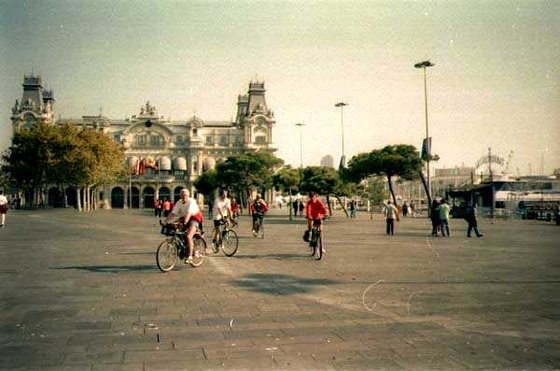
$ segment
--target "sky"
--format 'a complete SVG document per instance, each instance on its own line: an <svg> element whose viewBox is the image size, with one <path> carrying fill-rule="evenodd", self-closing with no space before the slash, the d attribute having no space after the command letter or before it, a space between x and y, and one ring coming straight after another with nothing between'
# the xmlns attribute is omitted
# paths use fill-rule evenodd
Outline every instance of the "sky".
<svg viewBox="0 0 560 371"><path fill-rule="evenodd" d="M265 81L267 105L276 113L273 139L277 156L294 166L300 166L300 149L304 166L319 164L321 157L331 154L337 163L342 153L342 132L346 158L391 144L411 144L419 148L426 133L423 72L413 64L427 59L436 65L427 70L428 125L433 151L441 158L433 167L472 166L491 149L493 154L506 158L513 153L509 171L519 175L549 173L560 166L560 1L553 0L347 1L271 1L71 0L0 0L0 149L8 148L12 130L9 116L16 99L21 100L24 73L41 75L47 88L54 90L56 116L74 118L102 113L109 118L123 119L139 112L139 107L149 100L165 118L175 120L188 119L194 114L206 121L234 119L238 94L246 94L250 80ZM343 118L335 103L346 101Z"/></svg>

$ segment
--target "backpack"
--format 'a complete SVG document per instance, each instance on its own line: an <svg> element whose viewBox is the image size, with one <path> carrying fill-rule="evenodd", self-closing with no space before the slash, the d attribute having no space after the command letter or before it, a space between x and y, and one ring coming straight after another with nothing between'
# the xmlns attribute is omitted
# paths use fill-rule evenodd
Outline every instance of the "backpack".
<svg viewBox="0 0 560 371"><path fill-rule="evenodd" d="M253 204L253 208L255 212L255 213L259 214L263 214L264 210L264 208L263 204L259 201L255 201Z"/></svg>

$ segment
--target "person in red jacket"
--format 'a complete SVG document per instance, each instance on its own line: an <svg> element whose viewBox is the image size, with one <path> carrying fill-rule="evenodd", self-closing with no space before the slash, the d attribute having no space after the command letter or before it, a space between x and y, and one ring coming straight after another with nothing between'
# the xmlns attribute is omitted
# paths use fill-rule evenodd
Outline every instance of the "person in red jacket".
<svg viewBox="0 0 560 371"><path fill-rule="evenodd" d="M264 214L268 211L268 207L265 201L262 199L260 194L256 194L256 198L250 205L250 210L252 215L253 221L253 227L252 231L255 236L257 235L257 222L258 220L262 226L262 223L264 218Z"/></svg>
<svg viewBox="0 0 560 371"><path fill-rule="evenodd" d="M304 235L304 240L309 243L309 238L312 228L314 225L318 226L320 231L322 231L322 222L324 218L328 216L328 211L323 201L318 198L318 194L315 192L309 192L308 196L309 199L306 205L307 230Z"/></svg>

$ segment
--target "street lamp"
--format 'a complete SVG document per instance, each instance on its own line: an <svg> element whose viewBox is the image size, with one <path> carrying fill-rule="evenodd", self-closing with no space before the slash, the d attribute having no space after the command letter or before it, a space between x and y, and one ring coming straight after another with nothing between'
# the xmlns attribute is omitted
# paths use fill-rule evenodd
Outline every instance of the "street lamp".
<svg viewBox="0 0 560 371"><path fill-rule="evenodd" d="M426 69L430 67L434 66L434 64L428 60L414 64L414 68L418 68L423 70L424 85L425 107L425 117L426 133L425 142L423 146L423 153L425 151L427 158L426 165L427 163L427 181L428 199L431 203L431 194L430 171L430 165L429 167L431 152L431 141L429 137L428 115L427 94Z"/></svg>
<svg viewBox="0 0 560 371"><path fill-rule="evenodd" d="M302 123L296 123L295 126L298 126L300 130L300 168L303 168L303 163L302 150L303 146L302 135L302 127L306 125Z"/></svg>
<svg viewBox="0 0 560 371"><path fill-rule="evenodd" d="M344 136L343 115L343 111L344 107L348 105L347 103L343 102L339 102L335 104L335 107L340 108L341 114L341 130L342 136L341 134L342 148L342 156L340 162L339 167L345 167L345 155L344 140Z"/></svg>

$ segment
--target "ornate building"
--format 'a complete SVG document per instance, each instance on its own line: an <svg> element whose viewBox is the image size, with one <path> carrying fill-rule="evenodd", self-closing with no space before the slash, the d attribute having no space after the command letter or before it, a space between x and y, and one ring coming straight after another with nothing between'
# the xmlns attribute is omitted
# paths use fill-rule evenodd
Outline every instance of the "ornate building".
<svg viewBox="0 0 560 371"><path fill-rule="evenodd" d="M196 194L192 183L203 171L214 168L216 162L232 155L248 151L261 151L274 152L272 130L275 124L274 114L266 105L264 82L250 82L247 95L238 95L237 106L237 113L235 121L206 121L195 115L188 120L170 121L160 116L154 106L148 102L140 108L138 114L124 120L112 119L102 116L84 116L80 119L54 119L54 100L52 92L44 90L40 76L24 76L22 104L17 101L12 109L12 123L14 132L27 128L31 128L40 122L59 125L68 123L84 128L91 128L107 134L125 147L126 159L130 169L130 176L121 183L108 185L98 190L97 196L103 208L146 208L153 207L155 197L178 200L181 189L186 187ZM45 202L53 206L58 204L63 197L56 186L44 191ZM64 193L69 205L74 204L75 196L73 190L66 189Z"/></svg>

